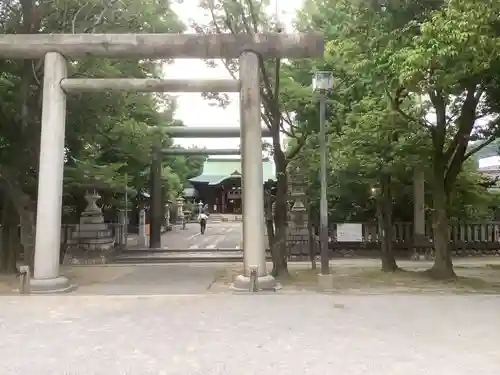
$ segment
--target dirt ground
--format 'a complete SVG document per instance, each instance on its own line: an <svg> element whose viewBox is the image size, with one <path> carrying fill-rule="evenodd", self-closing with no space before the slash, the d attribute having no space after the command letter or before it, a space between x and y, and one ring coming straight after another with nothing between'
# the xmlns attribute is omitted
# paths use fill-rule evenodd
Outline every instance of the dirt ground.
<svg viewBox="0 0 500 375"><path fill-rule="evenodd" d="M448 281L442 281L431 279L424 271L429 267L431 263L403 261L398 263L403 270L393 273L382 273L379 268L379 262L371 260L347 261L332 261L331 268L331 284L319 286L317 279L318 270L314 270L306 263L289 263L290 277L285 279L280 279L284 292L305 291L344 294L416 294L420 293L443 294L465 294L469 293L500 294L500 259L496 258L488 259L483 258L457 262L454 267L458 278ZM121 283L119 279L125 276L135 274L134 282L140 284L141 278L137 268L156 267L152 265L111 265L107 266L63 266L60 272L80 287L92 286L94 290L98 290L100 285L105 285L112 282ZM235 276L242 273L241 264L221 264L214 268L214 279L206 292L230 292L229 285ZM19 282L16 275L0 275L0 295L10 295L18 293ZM173 282L170 280L162 280L166 282ZM150 284L144 282L145 287ZM158 277L163 277L161 272ZM178 280L181 284L184 280Z"/></svg>
<svg viewBox="0 0 500 375"><path fill-rule="evenodd" d="M425 272L426 268L417 262L394 273L382 273L379 268L372 266L360 266L352 265L346 266L336 265L331 268L331 285L320 287L318 283L318 271L304 265L289 265L290 278L280 278L284 290L307 291L314 291L331 293L354 294L412 294L416 293L457 294L477 293L486 294L500 294L500 265L496 263L473 264L469 265L455 265L455 271L458 277L454 280L442 281L433 279ZM216 284L229 285L235 276L242 273L241 267L234 267L222 270L216 279Z"/></svg>

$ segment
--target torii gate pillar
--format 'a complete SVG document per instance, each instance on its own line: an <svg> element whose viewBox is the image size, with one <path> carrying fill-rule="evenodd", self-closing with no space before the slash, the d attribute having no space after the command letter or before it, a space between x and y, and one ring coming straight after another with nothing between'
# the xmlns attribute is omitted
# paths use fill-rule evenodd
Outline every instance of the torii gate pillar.
<svg viewBox="0 0 500 375"><path fill-rule="evenodd" d="M62 55L56 52L50 52L45 55L44 68L43 96L41 126L41 134L37 207L34 270L34 276L31 280L31 288L33 292L61 292L72 289L67 278L59 274L61 235L61 222L65 144L66 95L60 85L61 80L67 77L67 61Z"/></svg>

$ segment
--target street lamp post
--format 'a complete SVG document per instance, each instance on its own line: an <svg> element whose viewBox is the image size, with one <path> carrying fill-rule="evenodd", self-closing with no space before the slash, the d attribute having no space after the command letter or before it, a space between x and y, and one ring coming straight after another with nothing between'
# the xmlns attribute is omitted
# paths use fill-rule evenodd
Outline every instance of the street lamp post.
<svg viewBox="0 0 500 375"><path fill-rule="evenodd" d="M320 159L320 233L321 275L327 275L330 273L329 266L328 241L328 217L327 194L327 151L325 121L326 123L326 101L328 92L333 88L333 76L332 72L320 71L314 74L313 81L313 88L314 92L319 94L320 108L320 130L319 137Z"/></svg>

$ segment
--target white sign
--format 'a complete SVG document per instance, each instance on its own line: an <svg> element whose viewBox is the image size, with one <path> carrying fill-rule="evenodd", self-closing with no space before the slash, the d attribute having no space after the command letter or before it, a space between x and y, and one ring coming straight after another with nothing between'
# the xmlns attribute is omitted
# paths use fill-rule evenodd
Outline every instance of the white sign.
<svg viewBox="0 0 500 375"><path fill-rule="evenodd" d="M337 224L337 242L363 242L363 225L359 223L344 223L342 224Z"/></svg>

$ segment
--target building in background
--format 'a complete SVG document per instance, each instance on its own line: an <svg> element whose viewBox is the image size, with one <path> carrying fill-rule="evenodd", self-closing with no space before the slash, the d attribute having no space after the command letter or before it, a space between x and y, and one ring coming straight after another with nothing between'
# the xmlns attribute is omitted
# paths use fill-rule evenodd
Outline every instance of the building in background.
<svg viewBox="0 0 500 375"><path fill-rule="evenodd" d="M498 178L500 177L500 156L489 156L491 157L482 158L478 160L478 171L484 174L493 179Z"/></svg>
<svg viewBox="0 0 500 375"><path fill-rule="evenodd" d="M213 213L228 214L241 214L242 210L242 191L241 180L242 174L241 165L241 161L240 157L223 158L215 156L210 158L205 161L202 174L189 180L191 187L184 188L184 195L187 200L192 200L201 201L208 206L209 212ZM263 180L264 182L270 179L275 180L275 170L273 162L267 157L262 159L263 167Z"/></svg>

